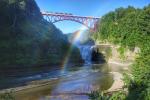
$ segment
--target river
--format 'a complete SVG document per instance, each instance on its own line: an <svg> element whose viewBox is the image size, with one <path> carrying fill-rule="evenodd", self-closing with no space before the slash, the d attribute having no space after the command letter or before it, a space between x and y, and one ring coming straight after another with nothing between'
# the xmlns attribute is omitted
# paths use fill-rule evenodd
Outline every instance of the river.
<svg viewBox="0 0 150 100"><path fill-rule="evenodd" d="M42 80L48 80L45 82L50 82L47 84L42 86L21 91L16 94L17 100L81 100L87 100L88 96L84 94L89 93L91 92L89 91L98 90L105 90L111 87L113 80L112 74L109 73L109 69L107 65L108 64L100 64L94 65L95 64L88 66L81 66L67 67L65 73L63 70L63 74L61 69L57 70L57 74L56 72L55 74L56 70L50 70L50 73L55 73L54 77L52 78L44 76L43 76ZM39 80L37 83L40 82ZM34 81L33 83L35 84ZM64 99L67 98L69 99Z"/></svg>
<svg viewBox="0 0 150 100"><path fill-rule="evenodd" d="M111 86L113 82L113 75L109 73L110 71L109 67L106 63L100 64L93 64L91 61L91 57L92 52L91 51L91 46L93 45L78 45L78 47L85 62L83 65L79 65L71 66L72 65L66 66L50 66L46 67L44 66L40 67L21 69L23 68L12 70L5 70L8 72L3 72L3 76L0 81L1 81L0 87L1 89L8 88L17 87L28 86L32 88L30 88L24 89L15 93L16 100L88 100L88 96L86 94L92 92L90 91L100 90L100 91L109 89ZM32 87L32 86L36 86L37 87Z"/></svg>

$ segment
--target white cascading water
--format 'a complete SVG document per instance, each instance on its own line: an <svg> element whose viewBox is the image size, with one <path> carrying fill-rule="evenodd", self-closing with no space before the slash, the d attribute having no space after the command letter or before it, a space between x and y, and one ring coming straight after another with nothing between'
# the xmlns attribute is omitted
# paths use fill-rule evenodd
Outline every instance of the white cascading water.
<svg viewBox="0 0 150 100"><path fill-rule="evenodd" d="M81 31L78 32L79 36L75 42L74 41L74 45L75 45L79 48L80 52L81 55L83 60L84 60L84 64L87 65L88 65L92 64L92 60L91 62L92 58L92 47L94 44L94 42L90 41L91 39L90 35L91 33L90 32L85 30L83 31L79 30Z"/></svg>
<svg viewBox="0 0 150 100"><path fill-rule="evenodd" d="M92 51L91 50L91 46L89 45L84 45L80 47L79 47L82 58L85 62L85 64L91 64L91 55Z"/></svg>
<svg viewBox="0 0 150 100"><path fill-rule="evenodd" d="M92 48L91 47L93 46L88 44L84 45L76 44L76 45L79 49L83 60L84 60L85 65L93 64L92 63L91 59L92 57Z"/></svg>

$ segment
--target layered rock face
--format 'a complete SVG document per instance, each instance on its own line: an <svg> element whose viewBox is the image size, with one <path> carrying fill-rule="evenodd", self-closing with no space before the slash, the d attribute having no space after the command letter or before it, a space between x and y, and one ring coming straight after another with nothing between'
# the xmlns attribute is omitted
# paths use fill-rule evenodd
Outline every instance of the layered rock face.
<svg viewBox="0 0 150 100"><path fill-rule="evenodd" d="M58 29L51 23L47 22L42 16L38 7L35 1L33 0L1 0L0 3L0 67L11 66L31 66L36 65L57 64L61 64L63 59L65 58L66 53L67 53L70 46L66 36L62 34L62 32ZM77 59L73 62L78 62L82 61L82 60L78 51L78 49L76 49L74 55L76 55L77 56L72 56L72 59Z"/></svg>

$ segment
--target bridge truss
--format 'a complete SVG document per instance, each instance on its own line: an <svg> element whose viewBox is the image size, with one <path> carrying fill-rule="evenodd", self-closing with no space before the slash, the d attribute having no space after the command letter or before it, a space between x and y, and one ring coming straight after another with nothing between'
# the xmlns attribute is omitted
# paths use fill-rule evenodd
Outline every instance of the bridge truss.
<svg viewBox="0 0 150 100"><path fill-rule="evenodd" d="M41 12L45 19L50 22L55 23L60 21L67 20L74 21L84 25L88 28L94 30L96 30L96 27L98 22L100 18L96 17L81 16L71 15L73 14L67 13L59 13L45 12Z"/></svg>

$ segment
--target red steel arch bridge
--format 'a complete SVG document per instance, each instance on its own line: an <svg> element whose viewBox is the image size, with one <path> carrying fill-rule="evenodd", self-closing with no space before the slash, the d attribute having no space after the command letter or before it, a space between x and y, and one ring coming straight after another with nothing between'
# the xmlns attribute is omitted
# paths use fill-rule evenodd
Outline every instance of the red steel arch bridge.
<svg viewBox="0 0 150 100"><path fill-rule="evenodd" d="M68 13L61 13L53 12L41 11L41 13L47 21L54 23L61 21L66 20L74 21L84 25L88 28L92 30L96 30L97 24L100 18L96 17L82 16L72 15L74 14Z"/></svg>

